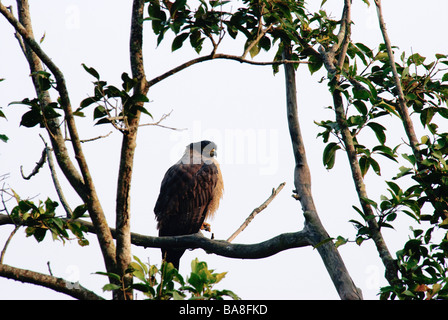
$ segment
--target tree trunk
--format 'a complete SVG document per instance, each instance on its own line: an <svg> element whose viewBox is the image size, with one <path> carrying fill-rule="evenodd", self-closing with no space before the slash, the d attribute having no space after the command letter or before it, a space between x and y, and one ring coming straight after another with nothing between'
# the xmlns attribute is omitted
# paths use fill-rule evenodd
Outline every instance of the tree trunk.
<svg viewBox="0 0 448 320"><path fill-rule="evenodd" d="M295 70L293 64L284 64L285 75L288 123L295 160L294 181L296 194L301 203L305 218L305 230L312 245L316 246L339 295L342 300L362 300L362 295L359 289L355 285L348 272L340 255L332 241L323 242L329 239L329 236L322 224L317 213L312 196L311 187L311 177L309 168L307 163L304 143L302 137L298 118L296 82L295 75ZM291 59L291 48L289 44L285 44L284 53L284 59Z"/></svg>

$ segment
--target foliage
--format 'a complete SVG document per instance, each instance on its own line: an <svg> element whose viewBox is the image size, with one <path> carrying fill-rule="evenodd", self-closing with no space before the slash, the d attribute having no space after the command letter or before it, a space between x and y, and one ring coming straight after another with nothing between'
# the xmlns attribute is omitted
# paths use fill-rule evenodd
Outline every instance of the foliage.
<svg viewBox="0 0 448 320"><path fill-rule="evenodd" d="M426 58L416 53L407 58L403 52L400 63L396 63L408 107L418 117L423 128L429 133L421 138L420 151L421 160L413 154L401 153L402 158L410 165L400 167L397 174L392 181L386 181L389 196L382 196L380 204L371 199L359 199L371 205L376 212L375 216L366 216L360 208L353 206L364 221L351 220L357 230L356 242L359 246L364 241L372 237L366 222L375 218L380 228L393 228L392 222L403 212L419 224L430 224L425 228L412 230L411 238L397 254L397 260L400 276L396 283L381 289L381 298L420 299L447 298L448 286L446 281L447 273L445 258L447 254L447 234L444 230L448 224L447 173L446 160L448 156L447 132L439 132L439 128L435 121L442 121L448 118L448 110L446 106L448 98L448 74L443 74L440 78L438 64L448 64L447 55L437 54L434 61L425 64ZM384 45L380 45L376 54L366 46L358 43L349 45L348 57L342 73L344 79L338 83L329 80L330 91L338 90L342 92L348 104L345 122L350 129L358 156L358 162L364 177L371 167L377 175L382 175L378 154L398 164L399 160L398 150L404 148L403 144L392 146L386 144L386 127L380 123L385 118L397 117L401 122L397 99L398 94ZM323 154L323 163L330 170L334 165L337 150L344 150L339 122L328 120L316 123L324 130L319 134L327 144ZM365 129L372 131L378 143L371 148L360 141L372 141L371 136ZM364 64L364 70L358 73L358 62ZM410 185L406 176L410 176L414 183ZM331 141L331 137L336 137L336 141ZM402 189L400 183L407 186Z"/></svg>
<svg viewBox="0 0 448 320"><path fill-rule="evenodd" d="M391 145L388 139L388 126L391 121L403 121L399 108L397 88L385 45L380 43L375 51L362 43L350 41L342 68L336 71L342 78L336 77L333 69L325 76L331 95L338 91L345 99L346 106L343 121L323 120L315 122L322 130L319 134L325 144L322 160L326 169L332 169L336 162L336 155L347 150L342 134L342 126L348 128L353 141L362 178L366 178L370 171L381 177L384 160L397 166L396 176L385 182L385 194L378 201L360 196L359 202L369 204L375 213L371 216L353 204L354 211L362 218L349 220L356 228L355 242L359 245L373 237L367 222L375 220L379 228L393 228L397 217L404 214L420 227L411 229L410 238L395 255L400 277L381 291L381 299L446 299L448 294L446 258L448 254L448 170L446 161L448 156L448 134L439 124L448 118L448 73L441 74L440 65L448 65L448 55L437 54L432 62L417 53L407 56L402 52L400 62L396 63L407 106L413 117L418 119L425 134L420 138L419 153L406 150L406 143ZM215 54L220 44L228 34L232 40L242 35L245 39L242 58L248 53L253 58L262 50L274 52L273 62L282 60L284 44L293 44L292 60L307 60L310 73L315 73L325 65L321 52L327 51L339 42L338 31L341 21L330 18L323 8L313 13L308 12L303 1L275 0L242 0L236 9L234 2L217 0L199 0L194 8L185 0L147 0L147 15L144 20L150 22L159 46L169 31L175 35L171 45L172 52L181 49L187 40L196 53L201 54L206 40L212 45L211 55ZM185 299L189 293L191 299L219 299L225 296L237 298L231 291L211 289L226 273L215 274L205 263L193 260L191 273L186 282L171 264L163 264L161 269L144 264L136 258L127 271L138 281L128 288L122 288L121 276L110 273L105 274L116 281L105 286L103 290L139 290L151 299ZM130 94L137 81L123 72L121 89L101 80L99 73L93 68L83 65L84 69L95 78L93 95L83 100L74 115L82 116L85 108L94 105L93 116L97 124L109 123L121 131L128 130L127 121L137 110L152 116L140 103L149 102L146 96ZM83 230L77 230L76 219L66 220L55 217L56 203L50 200L36 205L30 201L17 199L18 203L11 216L25 222L28 234L41 241L49 229L55 238L68 239L66 229L70 228L81 241ZM15 103L28 105L31 109L22 116L21 125L27 127L44 126L47 120L60 117L58 101L44 106L38 98ZM49 72L34 73L41 91L50 90L56 86ZM335 241L337 246L349 243L348 239L338 236ZM6 141L7 137L0 134L0 140ZM278 72L280 66L274 65L274 72ZM336 107L329 107L333 112L337 112Z"/></svg>
<svg viewBox="0 0 448 320"><path fill-rule="evenodd" d="M268 1L244 0L237 10L231 11L234 5L229 1L200 1L197 8L192 8L188 5L186 0L177 0L172 3L168 1L149 0L147 21L151 21L153 32L158 35L157 44L159 45L168 31L172 31L176 35L171 45L172 51L180 49L188 38L191 46L198 54L202 51L204 41L208 38L213 48L214 54L227 33L233 40L241 33L246 39L244 48L246 53L250 53L252 59L262 50L270 50L275 42L281 39L295 38L300 21L305 14L303 1ZM282 47L279 46L274 60L281 60ZM294 14L296 18L292 19Z"/></svg>
<svg viewBox="0 0 448 320"><path fill-rule="evenodd" d="M98 72L92 67L88 67L83 63L83 68L97 80L94 83L94 95L82 100L79 107L75 113L82 114L84 110L92 104L96 105L93 114L93 119L98 121L94 124L96 125L109 123L119 130L125 131L129 129L128 124L129 119L135 116L136 112L140 111L148 115L152 118L152 116L147 109L137 103L140 102L149 102L148 98L144 95L140 94L129 94L136 84L138 80L130 78L126 72L122 73L121 77L122 81L122 90L112 85L108 85L106 81L101 80Z"/></svg>
<svg viewBox="0 0 448 320"><path fill-rule="evenodd" d="M17 204L11 211L10 218L19 226L26 226L25 232L28 237L33 236L39 242L43 241L48 231L50 230L53 240L61 240L63 241L71 239L67 231L69 229L78 240L79 245L84 246L89 244L88 240L84 237L85 228L74 216L70 219L66 219L56 216L56 208L60 205L56 202L48 198L45 202L40 201L37 205L33 202L29 200L23 200L13 191ZM75 213L82 211L81 206L74 210Z"/></svg>
<svg viewBox="0 0 448 320"><path fill-rule="evenodd" d="M129 290L133 289L142 292L148 299L155 300L181 300L185 299L194 300L221 300L226 296L236 300L240 298L230 290L219 290L212 288L225 277L226 272L220 273L214 273L214 270L210 270L205 262L200 261L196 258L191 263L191 272L186 281L184 279L171 263L166 263L164 260L160 269L156 266L143 263L138 257L134 256L134 260L130 265L126 274L132 274L135 282L129 287L123 289L123 281L119 275L112 273L97 272L97 274L106 275L118 282L106 284L103 288L104 291L121 290Z"/></svg>

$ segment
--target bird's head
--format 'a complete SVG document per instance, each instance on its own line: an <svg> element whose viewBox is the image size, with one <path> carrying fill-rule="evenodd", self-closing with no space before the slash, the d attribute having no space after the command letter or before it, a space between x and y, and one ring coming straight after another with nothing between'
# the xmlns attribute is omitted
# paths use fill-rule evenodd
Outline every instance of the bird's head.
<svg viewBox="0 0 448 320"><path fill-rule="evenodd" d="M184 157L188 155L190 163L194 163L209 162L213 161L213 158L217 155L216 151L217 147L215 143L207 140L202 140L204 141L195 142L188 145L186 149Z"/></svg>

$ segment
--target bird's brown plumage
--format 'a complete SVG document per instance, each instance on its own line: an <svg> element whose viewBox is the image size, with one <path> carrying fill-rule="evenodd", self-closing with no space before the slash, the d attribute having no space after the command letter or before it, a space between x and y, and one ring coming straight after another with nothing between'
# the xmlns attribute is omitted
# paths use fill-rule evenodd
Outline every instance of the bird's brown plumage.
<svg viewBox="0 0 448 320"><path fill-rule="evenodd" d="M168 169L161 183L160 193L155 206L154 211L158 222L159 236L174 236L198 233L205 219L211 217L217 209L223 193L223 183L219 165L215 158L216 145L212 142L208 141L202 141L188 145L184 155L178 162ZM180 258L186 249L172 248L162 248L162 255L165 260L172 263L178 270Z"/></svg>

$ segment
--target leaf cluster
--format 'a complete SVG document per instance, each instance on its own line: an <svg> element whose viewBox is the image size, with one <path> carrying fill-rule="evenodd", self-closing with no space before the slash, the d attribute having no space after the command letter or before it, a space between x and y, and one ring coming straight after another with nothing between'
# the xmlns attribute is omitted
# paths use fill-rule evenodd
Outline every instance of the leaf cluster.
<svg viewBox="0 0 448 320"><path fill-rule="evenodd" d="M125 72L121 75L122 82L121 89L113 85L108 85L107 81L101 80L98 72L92 67L87 67L84 63L82 68L97 80L93 82L94 86L94 94L82 100L79 107L75 112L81 114L88 106L95 105L92 118L96 121L95 125L104 124L111 124L116 128L124 132L129 129L128 123L129 119L135 117L137 111L143 112L152 118L152 116L143 104L150 101L146 95L136 93L132 94L131 91L137 84L137 80L132 78Z"/></svg>
<svg viewBox="0 0 448 320"><path fill-rule="evenodd" d="M73 212L79 216L74 216L70 219L66 219L56 216L56 209L59 205L57 202L53 201L49 198L44 202L40 201L36 204L32 201L22 199L13 191L17 204L11 211L11 219L20 226L26 226L25 232L28 237L32 236L39 242L43 241L47 233L50 232L52 236L53 240L61 240L63 241L71 239L67 231L70 230L75 235L78 240L79 245L84 246L89 244L88 240L84 237L84 232L87 231L85 226L75 219L85 212L84 205L77 207Z"/></svg>
<svg viewBox="0 0 448 320"><path fill-rule="evenodd" d="M351 219L357 231L355 243L360 244L371 237L371 232L366 222L374 218L380 228L393 228L392 224L400 213L406 214L418 223L429 223L427 229L413 230L413 236L397 254L397 262L401 276L394 285L382 288L381 298L419 299L426 298L446 299L447 292L445 259L447 255L446 248L446 236L439 242L431 238L433 231L447 229L448 223L448 174L446 162L448 157L448 133L439 131L438 123L447 119L448 77L446 73L441 76L437 65L448 65L447 55L437 54L434 61L426 63L426 58L416 53L407 58L403 52L400 63L396 63L408 108L418 117L423 128L428 130L428 134L422 137L418 157L414 154L401 154L410 166L402 166L393 181L386 181L389 196L381 196L381 203L365 198L359 199L373 208L375 214L367 216L360 207L352 206L361 217L362 221ZM336 83L330 78L330 92L340 91L346 99L347 103L344 126L350 128L358 158L358 163L364 177L371 167L377 175L381 175L380 162L373 156L381 155L394 162L398 162L398 150L402 145L391 146L387 144L386 127L381 123L385 116L401 119L397 100L398 92L394 81L389 59L384 45L380 45L376 54L365 45L358 43L349 45L347 56L342 72L343 80ZM326 144L323 154L323 163L330 170L334 165L337 150L345 150L340 124L332 120L316 122L323 130L319 135ZM405 176L411 176L415 184L402 189L398 182ZM377 144L369 147L361 143L362 139L372 142L366 128L374 133ZM358 71L358 62L364 66L364 70ZM348 242L345 238L340 244ZM330 141L333 136L337 141Z"/></svg>
<svg viewBox="0 0 448 320"><path fill-rule="evenodd" d="M177 0L173 2L156 0L148 0L148 16L144 19L151 22L153 32L158 35L157 44L161 43L167 31L171 31L176 35L171 45L172 51L180 49L187 39L194 50L198 53L202 52L204 40L209 39L214 53L227 33L233 40L241 33L246 39L244 49L250 53L251 57L255 57L262 49L268 51L277 40L296 38L298 27L305 14L303 1L242 0L242 5L236 10L232 11L232 6L229 1L208 1L202 0L196 8L192 8L188 5L186 0ZM278 50L275 60L281 60L281 50Z"/></svg>
<svg viewBox="0 0 448 320"><path fill-rule="evenodd" d="M196 258L191 263L191 272L185 282L184 278L172 264L163 261L160 270L157 266L144 263L135 255L133 260L127 270L127 274L131 274L134 279L134 283L129 287L123 289L123 281L119 275L112 273L97 272L97 274L107 275L118 282L106 284L103 288L104 291L121 290L136 290L142 292L149 300L182 300L186 299L193 300L221 300L225 297L229 297L233 299L240 299L237 295L229 290L219 290L212 288L225 277L226 273L216 273L212 270L208 269L206 262L200 261Z"/></svg>

